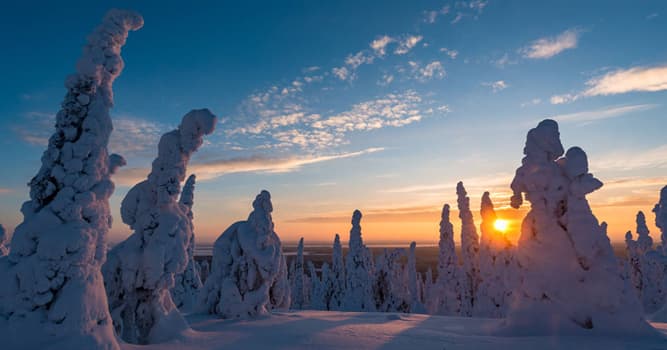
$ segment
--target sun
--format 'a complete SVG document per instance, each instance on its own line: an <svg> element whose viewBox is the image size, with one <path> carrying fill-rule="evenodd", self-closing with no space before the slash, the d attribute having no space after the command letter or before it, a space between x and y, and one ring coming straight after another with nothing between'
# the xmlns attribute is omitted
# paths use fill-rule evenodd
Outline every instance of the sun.
<svg viewBox="0 0 667 350"><path fill-rule="evenodd" d="M506 232L508 228L509 224L509 222L508 220L498 219L494 221L494 228L498 231L502 232Z"/></svg>

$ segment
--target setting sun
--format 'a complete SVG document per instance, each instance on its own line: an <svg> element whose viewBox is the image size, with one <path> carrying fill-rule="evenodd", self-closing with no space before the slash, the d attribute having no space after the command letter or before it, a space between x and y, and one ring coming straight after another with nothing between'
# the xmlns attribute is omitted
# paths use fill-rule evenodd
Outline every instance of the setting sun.
<svg viewBox="0 0 667 350"><path fill-rule="evenodd" d="M508 220L498 219L494 221L494 228L498 231L503 232L503 233L507 231L509 225L509 221Z"/></svg>

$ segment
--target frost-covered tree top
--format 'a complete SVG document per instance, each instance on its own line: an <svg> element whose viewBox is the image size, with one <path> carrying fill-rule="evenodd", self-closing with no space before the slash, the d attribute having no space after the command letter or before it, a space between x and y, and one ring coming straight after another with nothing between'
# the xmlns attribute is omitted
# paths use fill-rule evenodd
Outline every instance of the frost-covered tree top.
<svg viewBox="0 0 667 350"><path fill-rule="evenodd" d="M652 334L652 329L644 319L636 295L618 272L619 266L606 233L606 225L598 223L585 196L601 187L603 183L588 173L588 160L584 151L577 147L570 148L564 156L557 124L554 120L544 120L528 132L522 165L518 168L511 185L513 191L512 204L515 208L521 205L523 194L531 204L531 209L524 219L517 254L521 277L514 293L515 298L507 319L513 333L563 333L586 334L592 332L600 334Z"/></svg>
<svg viewBox="0 0 667 350"><path fill-rule="evenodd" d="M643 212L639 211L636 216L636 223L637 241L637 245L641 252L646 252L652 249L653 243L653 239L649 236L650 233L647 225L645 216Z"/></svg>
<svg viewBox="0 0 667 350"><path fill-rule="evenodd" d="M449 204L445 204L442 209L440 225L439 251L438 268L438 277L445 275L447 270L457 265L457 260L454 241L454 231L452 223L450 221L450 208Z"/></svg>
<svg viewBox="0 0 667 350"><path fill-rule="evenodd" d="M253 210L246 221L241 221L233 224L217 239L214 245L212 269L201 294L200 303L201 310L227 318L241 318L254 317L268 312L273 309L290 307L290 295L286 264L280 240L274 229L271 213L273 209L269 192L264 190L253 201Z"/></svg>
<svg viewBox="0 0 667 350"><path fill-rule="evenodd" d="M667 186L662 188L660 194L660 198L658 202L653 209L653 211L655 214L655 223L657 227L661 230L661 242L663 254L667 256Z"/></svg>
<svg viewBox="0 0 667 350"><path fill-rule="evenodd" d="M25 219L14 231L9 259L0 265L0 317L9 318L15 327L25 326L33 337L22 340L21 347L38 347L41 342L49 344L58 339L61 348L91 348L117 349L118 345L112 330L100 269L107 256L105 238L111 223L111 218L108 200L114 189L110 176L117 168L125 163L122 157L115 155L109 156L107 147L112 127L109 111L113 104L112 84L124 68L120 53L129 32L143 27L143 18L135 12L112 10L107 13L102 22L90 35L76 66L76 73L69 76L65 82L67 93L56 116L55 130L41 159L41 167L30 183L30 200L24 203L21 209Z"/></svg>
<svg viewBox="0 0 667 350"><path fill-rule="evenodd" d="M362 214L358 209L353 212L352 220L351 221L352 227L350 232L349 245L351 252L354 248L355 251L363 247L363 242L361 234L361 227L360 222L362 218Z"/></svg>

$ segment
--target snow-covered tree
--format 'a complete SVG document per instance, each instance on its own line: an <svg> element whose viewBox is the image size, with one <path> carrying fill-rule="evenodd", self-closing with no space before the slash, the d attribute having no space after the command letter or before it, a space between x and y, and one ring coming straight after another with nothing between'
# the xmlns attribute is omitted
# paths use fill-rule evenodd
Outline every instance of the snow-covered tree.
<svg viewBox="0 0 667 350"><path fill-rule="evenodd" d="M438 298L435 302L431 300L430 304L435 304L435 308L429 310L431 314L447 315L452 316L461 314L461 298L462 298L460 277L461 273L459 267L455 249L454 238L454 231L453 226L450 220L450 205L444 204L442 211L440 225L439 251L438 262L438 274L434 289L438 292L432 293Z"/></svg>
<svg viewBox="0 0 667 350"><path fill-rule="evenodd" d="M652 211L655 215L655 224L661 231L661 242L660 249L663 255L667 256L667 185L661 189L659 202L655 205Z"/></svg>
<svg viewBox="0 0 667 350"><path fill-rule="evenodd" d="M532 208L524 219L517 251L521 277L514 294L515 298L509 311L505 331L513 334L520 333L532 335L562 333L586 334L592 332L599 334L651 334L653 330L643 317L639 303L631 289L618 272L618 263L603 227L599 225L586 199L586 195L601 187L602 183L588 173L588 161L585 152L577 147L570 148L562 159L563 152L557 123L552 120L544 120L528 132L522 164L517 170L511 185L514 194L511 201L513 207L518 208L522 203L524 193Z"/></svg>
<svg viewBox="0 0 667 350"><path fill-rule="evenodd" d="M389 251L386 249L377 257L373 282L373 298L375 305L375 309L380 312L410 312L410 304L411 300L407 284L407 277L399 260L406 255L404 250L399 248Z"/></svg>
<svg viewBox="0 0 667 350"><path fill-rule="evenodd" d="M3 226L1 224L0 227L0 257L3 257L9 254L9 250L7 246L6 246L8 239L6 232Z"/></svg>
<svg viewBox="0 0 667 350"><path fill-rule="evenodd" d="M198 263L199 267L199 271L200 277L202 284L205 283L210 273L210 265L207 259L203 259Z"/></svg>
<svg viewBox="0 0 667 350"><path fill-rule="evenodd" d="M418 275L416 267L416 242L412 241L410 245L408 256L407 273L409 296L410 294L410 313L426 313L426 309L423 303L421 289L421 279Z"/></svg>
<svg viewBox="0 0 667 350"><path fill-rule="evenodd" d="M192 207L194 203L194 189L196 177L193 173L186 181L183 188L179 202L187 208L192 233L187 247L188 261L186 268L182 273L176 274L175 279L175 284L171 291L172 298L175 304L178 308L189 312L195 305L198 293L203 285L200 276L200 271L194 259L195 240Z"/></svg>
<svg viewBox="0 0 667 350"><path fill-rule="evenodd" d="M462 288L461 307L461 316L472 316L478 286L480 282L479 259L479 240L476 229L467 194L462 182L457 183L457 200L459 212L459 217L462 223L461 234L461 243L462 259L463 263L461 277Z"/></svg>
<svg viewBox="0 0 667 350"><path fill-rule="evenodd" d="M632 231L627 231L625 238L627 259L626 272L629 281L634 288L638 296L641 297L642 286L643 280L641 267L641 256L639 253L637 246L637 242L633 240Z"/></svg>
<svg viewBox="0 0 667 350"><path fill-rule="evenodd" d="M637 238L637 247L641 255L651 250L653 246L653 240L650 236L650 233L647 225L645 216L643 212L639 211L636 216L636 229L638 237Z"/></svg>
<svg viewBox="0 0 667 350"><path fill-rule="evenodd" d="M304 287L304 260L303 255L304 243L304 239L300 238L298 245L296 259L294 270L294 275L293 279L294 283L291 287L291 293L292 301L291 308L297 310L304 309L305 304Z"/></svg>
<svg viewBox="0 0 667 350"><path fill-rule="evenodd" d="M308 295L308 305L310 309L321 310L326 310L325 306L324 297L325 290L321 279L318 277L315 265L312 261L307 261L308 273L308 280L310 284L307 295Z"/></svg>
<svg viewBox="0 0 667 350"><path fill-rule="evenodd" d="M124 161L123 157L108 154L107 145L113 128L109 112L113 105L112 85L123 69L123 61L120 54L129 32L143 26L143 17L133 12L112 9L105 16L100 26L91 34L76 67L77 72L66 79L65 85L67 93L56 117L55 130L41 159L42 163L40 170L30 181L30 200L24 203L21 209L25 220L16 227L13 235L10 254L0 260L0 318L8 319L9 338L2 338L3 346L10 348L38 348L55 344L64 349L118 349L118 344L113 332L100 267L106 259L106 236L112 221L109 206L109 198L115 188L110 176Z"/></svg>
<svg viewBox="0 0 667 350"><path fill-rule="evenodd" d="M321 267L321 277L313 289L311 300L311 308L317 310L332 310L332 298L334 287L331 271L329 264L325 262ZM317 275L312 275L314 271L311 274L311 279L315 279Z"/></svg>
<svg viewBox="0 0 667 350"><path fill-rule="evenodd" d="M479 259L480 265L481 282L477 290L476 301L473 314L479 317L487 317L500 318L504 317L511 292L509 284L509 278L513 273L512 247L511 243L502 233L495 229L494 225L497 218L489 192L485 192L482 197L480 210L482 221L480 227L481 234Z"/></svg>
<svg viewBox="0 0 667 350"><path fill-rule="evenodd" d="M360 210L355 210L351 221L352 225L349 242L349 250L346 259L346 295L343 301L343 309L346 311L374 311L374 303L372 295L372 281L373 271L372 260L369 249L363 243L360 223L362 216Z"/></svg>
<svg viewBox="0 0 667 350"><path fill-rule="evenodd" d="M109 257L102 269L108 298L116 332L126 342L140 344L160 342L173 336L177 330L187 329L187 324L174 304L170 292L175 282L175 276L185 270L190 260L190 241L193 237L190 205L178 202L181 184L185 178L186 168L191 156L203 143L203 137L212 133L218 119L206 109L191 111L184 116L178 128L163 135L159 141L157 158L152 162L152 169L147 179L132 187L121 203L121 215L123 220L134 232L124 241L114 247L109 253Z"/></svg>
<svg viewBox="0 0 667 350"><path fill-rule="evenodd" d="M346 286L345 267L344 263L341 243L339 234L336 234L333 245L332 261L330 277L332 285L331 298L329 305L329 310L342 310L343 306L343 302L346 292L345 290Z"/></svg>
<svg viewBox="0 0 667 350"><path fill-rule="evenodd" d="M218 315L223 318L247 318L265 314L274 309L282 309L290 307L290 294L286 263L280 239L274 230L274 225L271 214L273 210L269 191L262 191L253 202L253 210L246 221L236 222L223 232L214 244L212 270L200 294L200 306L202 311Z"/></svg>

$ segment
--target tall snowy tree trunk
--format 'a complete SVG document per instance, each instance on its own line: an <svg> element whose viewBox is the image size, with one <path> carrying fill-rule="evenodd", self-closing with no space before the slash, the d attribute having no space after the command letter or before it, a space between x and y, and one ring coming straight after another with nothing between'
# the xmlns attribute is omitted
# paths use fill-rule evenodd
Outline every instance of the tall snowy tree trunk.
<svg viewBox="0 0 667 350"><path fill-rule="evenodd" d="M479 262L479 241L469 203L469 199L461 181L457 185L457 200L459 211L459 216L462 222L461 241L463 263L461 279L462 278L461 316L472 316L473 309L476 301L475 299L480 281Z"/></svg>
<svg viewBox="0 0 667 350"><path fill-rule="evenodd" d="M437 297L436 306L430 313L442 315L457 316L461 314L462 294L463 285L461 283L461 270L459 269L454 242L454 233L453 226L450 221L450 205L444 204L442 211L440 225L439 254L438 261L438 274L436 282Z"/></svg>
<svg viewBox="0 0 667 350"><path fill-rule="evenodd" d="M370 253L363 243L360 223L362 216L361 211L355 210L352 219L352 228L350 232L349 251L346 260L346 296L343 301L345 311L374 311L375 309L372 294L372 280L373 268Z"/></svg>
<svg viewBox="0 0 667 350"><path fill-rule="evenodd" d="M113 105L112 85L123 69L123 61L120 54L129 32L143 26L143 17L133 12L114 10L107 13L99 27L90 35L77 64L77 72L67 78L65 85L68 91L56 118L56 126L43 157L40 170L30 182L30 200L24 203L21 210L25 219L14 232L9 256L0 260L0 318L10 321L1 331L2 345L11 348L38 348L56 345L64 349L118 349L111 322L100 268L106 258L106 235L111 225L109 198L115 188L110 176L125 161L118 155L109 156L107 149L112 123L109 112Z"/></svg>
<svg viewBox="0 0 667 350"><path fill-rule="evenodd" d="M124 222L135 232L123 242L114 247L109 253L109 258L103 269L109 304L116 331L126 342L138 344L156 343L171 338L179 331L189 328L171 299L170 289L174 286L175 276L183 272L190 261L190 240L194 237L190 205L177 202L181 183L185 178L186 168L191 156L203 143L203 137L212 133L218 119L206 109L191 111L185 115L178 128L163 135L158 146L158 156L153 162L151 171L147 179L133 186L121 203L121 215Z"/></svg>
<svg viewBox="0 0 667 350"><path fill-rule="evenodd" d="M304 240L305 239L301 238L298 245L294 273L294 290L291 291L292 299L292 309L300 310L304 308L305 304L304 287L304 261L303 254L304 244Z"/></svg>

